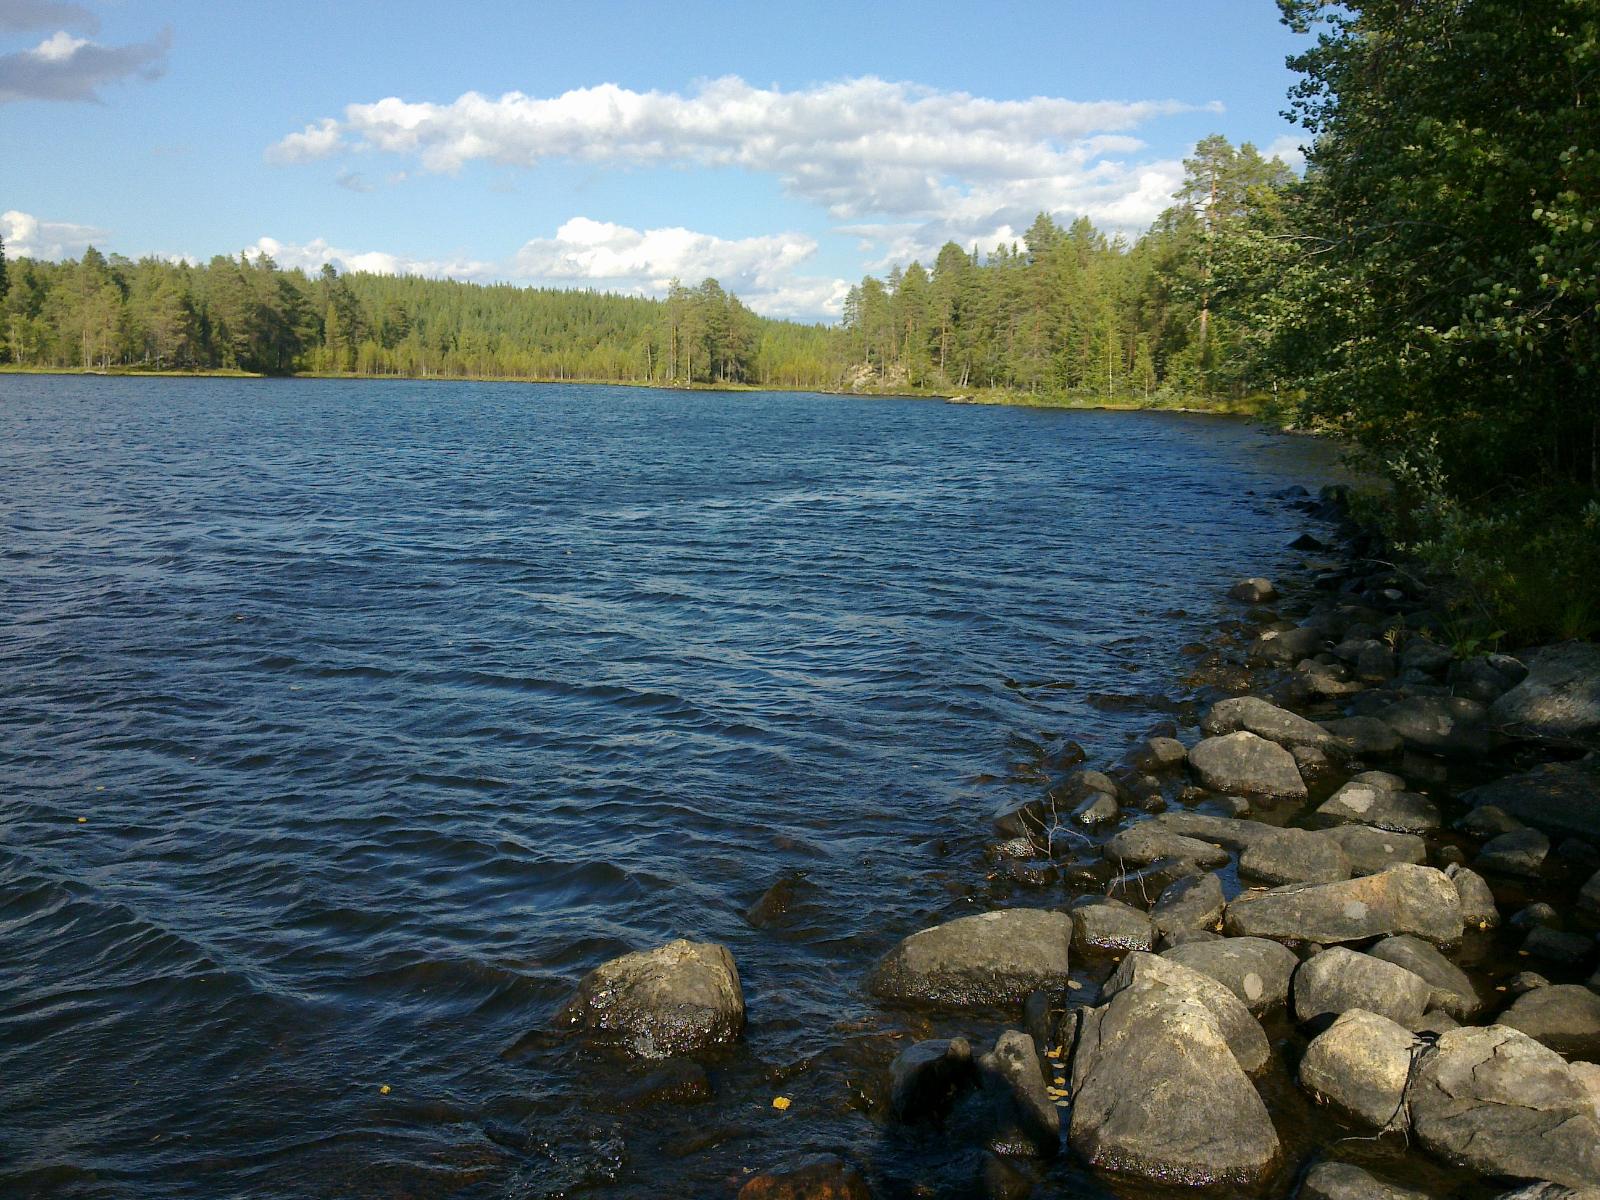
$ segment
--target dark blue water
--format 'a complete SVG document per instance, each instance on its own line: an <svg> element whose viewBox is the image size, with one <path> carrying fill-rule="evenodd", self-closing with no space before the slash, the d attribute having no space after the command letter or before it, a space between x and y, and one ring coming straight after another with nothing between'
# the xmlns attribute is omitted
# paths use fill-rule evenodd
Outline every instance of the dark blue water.
<svg viewBox="0 0 1600 1200"><path fill-rule="evenodd" d="M903 1183L918 1170L867 1113L871 1079L916 1019L878 1010L860 988L865 967L894 940L931 920L986 902L981 835L997 802L1037 792L1065 738L1106 762L1162 713L1138 697L1173 695L1182 644L1218 619L1227 582L1285 562L1292 515L1251 495L1326 476L1327 448L1214 417L1038 411L778 394L710 395L585 386L0 378L0 1193L56 1197L731 1195L746 1169L811 1146L847 1148ZM605 958L682 934L726 942L743 973L751 1025L741 1046L711 1061L715 1099L696 1108L616 1113L615 1091L640 1068L553 1030L549 1019L584 971ZM775 926L753 928L744 911L784 871L807 873L795 910Z"/></svg>

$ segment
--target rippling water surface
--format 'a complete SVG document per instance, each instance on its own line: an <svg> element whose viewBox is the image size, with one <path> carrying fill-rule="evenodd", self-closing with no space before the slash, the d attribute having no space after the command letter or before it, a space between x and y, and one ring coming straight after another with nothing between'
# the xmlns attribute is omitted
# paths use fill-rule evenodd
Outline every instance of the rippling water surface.
<svg viewBox="0 0 1600 1200"><path fill-rule="evenodd" d="M908 1187L916 1156L874 1123L861 1096L913 1017L879 1011L860 989L865 967L897 937L985 902L981 834L996 803L1037 792L1065 738L1106 762L1162 714L1132 698L1171 691L1180 645L1217 619L1226 582L1282 563L1295 523L1254 494L1325 477L1328 450L1220 418L1017 410L780 394L715 395L585 386L0 378L0 1192L55 1197L731 1195L745 1169L812 1146L845 1148ZM696 1108L619 1111L616 1094L640 1069L553 1030L550 1019L583 971L605 958L682 934L726 942L743 972L751 1025L742 1045L709 1061L716 1098ZM776 878L805 873L788 916L758 929L743 914Z"/></svg>

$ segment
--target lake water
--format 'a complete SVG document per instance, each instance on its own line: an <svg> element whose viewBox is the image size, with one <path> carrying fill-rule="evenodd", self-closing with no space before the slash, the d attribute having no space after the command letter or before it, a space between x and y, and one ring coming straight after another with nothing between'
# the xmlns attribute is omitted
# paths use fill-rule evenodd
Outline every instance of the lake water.
<svg viewBox="0 0 1600 1200"><path fill-rule="evenodd" d="M988 408L791 394L712 394L553 385L7 377L0 388L0 1193L52 1197L731 1196L744 1172L807 1149L842 1149L868 1164L890 1195L917 1182L921 1151L864 1112L875 1076L918 1017L881 1010L861 989L866 968L898 938L928 923L997 902L1062 903L1062 894L1000 895L984 877L987 816L1002 800L1037 794L1067 738L1104 765L1158 719L1185 661L1177 649L1225 617L1227 583L1286 565L1300 522L1266 493L1330 477L1330 449L1218 417ZM551 1026L581 973L606 958L681 935L724 941L740 964L751 1023L739 1047L709 1059L715 1099L698 1107L618 1111L617 1092L642 1069ZM769 884L805 872L789 917L758 929L743 914ZM1066 1165L1051 1184L1061 1194L1103 1194Z"/></svg>

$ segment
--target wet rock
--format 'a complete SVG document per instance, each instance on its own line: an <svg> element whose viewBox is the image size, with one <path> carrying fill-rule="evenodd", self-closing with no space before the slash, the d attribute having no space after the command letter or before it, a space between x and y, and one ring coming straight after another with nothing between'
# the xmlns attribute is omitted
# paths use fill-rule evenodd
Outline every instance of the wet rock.
<svg viewBox="0 0 1600 1200"><path fill-rule="evenodd" d="M1575 968L1583 965L1589 958L1594 949L1594 941L1582 934L1558 930L1550 927L1536 927L1530 931L1523 941L1520 951L1525 955Z"/></svg>
<svg viewBox="0 0 1600 1200"><path fill-rule="evenodd" d="M1326 751L1341 752L1343 747L1338 738L1314 722L1253 696L1244 696L1219 701L1201 718L1200 729L1209 737L1217 737L1241 731L1249 732L1287 748L1306 746Z"/></svg>
<svg viewBox="0 0 1600 1200"><path fill-rule="evenodd" d="M1366 875L1378 873L1394 865L1426 863L1427 845L1421 837L1411 834L1394 832L1358 824L1344 824L1322 831L1320 835L1337 843L1349 860L1351 875Z"/></svg>
<svg viewBox="0 0 1600 1200"><path fill-rule="evenodd" d="M1481 704L1461 697L1443 696L1412 696L1390 705L1377 715L1399 735L1407 747L1447 758L1481 758L1490 748L1490 736L1486 711Z"/></svg>
<svg viewBox="0 0 1600 1200"><path fill-rule="evenodd" d="M1362 940L1394 933L1412 933L1444 946L1459 942L1463 931L1460 901L1454 883L1441 872L1424 866L1402 865L1377 874L1337 883L1290 885L1265 892L1242 894L1230 903L1225 914L1225 930L1232 935L1269 937L1275 940L1331 944Z"/></svg>
<svg viewBox="0 0 1600 1200"><path fill-rule="evenodd" d="M1067 914L1034 909L1011 909L960 918L908 936L878 964L868 979L871 992L886 999L956 1006L1020 1003L1032 990L1066 987L1073 921Z"/></svg>
<svg viewBox="0 0 1600 1200"><path fill-rule="evenodd" d="M1257 841L1276 832L1277 827L1260 822L1187 811L1170 811L1154 818L1150 823L1179 834L1222 845L1235 850L1244 850Z"/></svg>
<svg viewBox="0 0 1600 1200"><path fill-rule="evenodd" d="M1104 889L1106 898L1133 905L1142 910L1150 907L1164 890L1174 882L1200 873L1201 868L1191 860L1166 858L1141 868L1117 874Z"/></svg>
<svg viewBox="0 0 1600 1200"><path fill-rule="evenodd" d="M1400 755L1404 744L1399 733L1383 721L1371 716L1354 716L1322 722L1323 727L1341 741L1350 754L1365 760L1380 760Z"/></svg>
<svg viewBox="0 0 1600 1200"><path fill-rule="evenodd" d="M780 924L789 911L799 903L808 885L803 871L791 871L784 874L757 899L746 912L745 921L756 928L767 928Z"/></svg>
<svg viewBox="0 0 1600 1200"><path fill-rule="evenodd" d="M990 1098L994 1124L987 1139L988 1148L999 1155L1052 1157L1060 1148L1060 1116L1046 1091L1042 1071L1032 1038L1018 1030L1008 1030L1000 1035L993 1050L979 1059L979 1071L985 1093Z"/></svg>
<svg viewBox="0 0 1600 1200"><path fill-rule="evenodd" d="M1498 1024L1519 1030L1553 1050L1568 1057L1587 1059L1600 1058L1600 995L1580 985L1553 985L1532 990L1521 996L1497 1020Z"/></svg>
<svg viewBox="0 0 1600 1200"><path fill-rule="evenodd" d="M1145 741L1134 756L1134 764L1142 770L1155 773L1163 773L1181 768L1187 760L1187 750L1181 742L1169 737L1151 737Z"/></svg>
<svg viewBox="0 0 1600 1200"><path fill-rule="evenodd" d="M1505 813L1550 835L1593 836L1600 823L1600 755L1591 755L1580 761L1543 764L1531 770L1470 789L1461 795L1461 800L1469 806L1493 805Z"/></svg>
<svg viewBox="0 0 1600 1200"><path fill-rule="evenodd" d="M1349 879L1352 866L1342 847L1335 841L1317 832L1293 828L1284 828L1256 842L1241 854L1238 865L1241 875L1275 884L1302 882L1326 883Z"/></svg>
<svg viewBox="0 0 1600 1200"><path fill-rule="evenodd" d="M991 827L1000 837L1011 839L1022 837L1043 842L1048 828L1054 819L1054 805L1038 798L1009 802L996 809L991 821Z"/></svg>
<svg viewBox="0 0 1600 1200"><path fill-rule="evenodd" d="M1426 1149L1450 1161L1485 1174L1549 1181L1575 1187L1600 1185L1600 1131L1583 1084L1559 1055L1517 1030L1495 1025L1455 1029L1440 1036L1435 1049L1421 1058L1406 1095L1414 1135Z"/></svg>
<svg viewBox="0 0 1600 1200"><path fill-rule="evenodd" d="M703 1103L713 1098L708 1074L699 1064L683 1059L670 1059L659 1068L637 1081L623 1087L611 1098L608 1106L620 1111L628 1111L665 1104L688 1105Z"/></svg>
<svg viewBox="0 0 1600 1200"><path fill-rule="evenodd" d="M1158 933L1169 937L1178 931L1197 930L1214 930L1220 924L1225 906L1225 899L1220 880L1215 874L1207 873L1176 881L1163 890L1150 913L1151 919Z"/></svg>
<svg viewBox="0 0 1600 1200"><path fill-rule="evenodd" d="M1507 981L1506 989L1512 996L1519 996L1536 989L1551 986L1550 981L1536 972L1530 971L1519 971Z"/></svg>
<svg viewBox="0 0 1600 1200"><path fill-rule="evenodd" d="M817 1155L802 1160L792 1167L763 1172L750 1178L739 1190L736 1200L871 1200L871 1194L864 1179L856 1169L834 1155Z"/></svg>
<svg viewBox="0 0 1600 1200"><path fill-rule="evenodd" d="M1422 1044L1409 1030L1386 1017L1359 1008L1346 1011L1309 1044L1298 1069L1298 1080L1304 1089L1320 1099L1378 1129L1404 1130L1408 1123L1403 1100L1414 1057Z"/></svg>
<svg viewBox="0 0 1600 1200"><path fill-rule="evenodd" d="M1428 982L1412 972L1393 963L1341 947L1330 948L1300 964L1293 977L1292 994L1296 1018L1304 1024L1327 1014L1340 1014L1356 1008L1376 1014L1409 1028L1419 1023L1427 1009L1432 991Z"/></svg>
<svg viewBox="0 0 1600 1200"><path fill-rule="evenodd" d="M1419 833L1437 829L1440 824L1440 815L1436 805L1422 795L1376 787L1370 784L1351 781L1343 786L1316 810L1321 817L1332 821L1363 824L1396 832Z"/></svg>
<svg viewBox="0 0 1600 1200"><path fill-rule="evenodd" d="M1528 828L1523 823L1492 804L1485 804L1470 811L1455 823L1455 827L1475 837L1487 840L1502 834Z"/></svg>
<svg viewBox="0 0 1600 1200"><path fill-rule="evenodd" d="M1324 1162L1313 1167L1306 1177L1297 1194L1298 1200L1432 1200L1427 1194L1391 1184L1349 1163Z"/></svg>
<svg viewBox="0 0 1600 1200"><path fill-rule="evenodd" d="M1316 629L1298 627L1283 631L1263 630L1250 645L1247 658L1253 663L1284 666L1291 665L1316 652L1322 645L1323 637Z"/></svg>
<svg viewBox="0 0 1600 1200"><path fill-rule="evenodd" d="M1032 1195L1038 1181L1036 1169L1029 1170L1033 1165L1025 1160L1009 1159L986 1152L979 1178L979 1184L984 1200L1025 1200Z"/></svg>
<svg viewBox="0 0 1600 1200"><path fill-rule="evenodd" d="M1490 713L1491 720L1520 734L1557 739L1589 740L1600 736L1600 646L1583 642L1570 642L1543 648L1527 659L1528 676L1493 703Z"/></svg>
<svg viewBox="0 0 1600 1200"><path fill-rule="evenodd" d="M1382 940L1368 949L1368 954L1401 967L1426 980L1432 989L1428 1005L1429 1009L1441 1009L1458 1020L1469 1020L1482 1010L1483 1003L1469 977L1430 943L1409 935L1397 935Z"/></svg>
<svg viewBox="0 0 1600 1200"><path fill-rule="evenodd" d="M1483 878L1464 866L1453 864L1445 868L1446 872L1457 892L1461 914L1465 927L1483 930L1496 927L1500 922L1500 917L1492 892Z"/></svg>
<svg viewBox="0 0 1600 1200"><path fill-rule="evenodd" d="M1287 1003L1293 974L1300 963L1296 955L1278 942L1252 937L1234 937L1178 944L1163 952L1162 957L1213 978L1240 999L1254 1016Z"/></svg>
<svg viewBox="0 0 1600 1200"><path fill-rule="evenodd" d="M1308 792L1291 754L1280 746L1249 732L1241 731L1227 735L1207 738L1196 745L1189 755L1190 766L1202 784L1214 791L1302 801Z"/></svg>
<svg viewBox="0 0 1600 1200"><path fill-rule="evenodd" d="M1532 878L1538 878L1551 848L1549 838L1535 829L1525 828L1501 834L1488 841L1480 850L1475 863L1479 870Z"/></svg>
<svg viewBox="0 0 1600 1200"><path fill-rule="evenodd" d="M568 1024L619 1036L634 1053L648 1057L669 1057L736 1040L743 1028L745 1012L739 977L733 958L724 946L678 940L654 949L621 956L594 969L581 981L576 995L561 1015Z"/></svg>
<svg viewBox="0 0 1600 1200"><path fill-rule="evenodd" d="M1147 914L1125 903L1107 898L1096 898L1075 905L1070 912L1074 938L1080 949L1091 952L1116 953L1134 950L1147 951L1153 947L1154 928Z"/></svg>
<svg viewBox="0 0 1600 1200"><path fill-rule="evenodd" d="M1113 823L1120 818L1121 810L1119 803L1112 795L1102 792L1094 791L1084 798L1072 812L1072 820L1080 825L1091 828L1096 828Z"/></svg>
<svg viewBox="0 0 1600 1200"><path fill-rule="evenodd" d="M1154 990L1168 1000L1198 1003L1210 1012L1239 1065L1249 1073L1255 1073L1266 1066L1270 1058L1270 1048L1263 1029L1249 1009L1231 990L1207 974L1190 968L1175 960L1146 953L1130 953L1102 988L1101 999L1104 1004L1126 989Z"/></svg>
<svg viewBox="0 0 1600 1200"><path fill-rule="evenodd" d="M1229 598L1248 604L1259 604L1271 602L1277 598L1278 594L1273 584L1264 578L1248 578L1236 582L1228 591Z"/></svg>
<svg viewBox="0 0 1600 1200"><path fill-rule="evenodd" d="M1137 866L1146 866L1164 859L1174 859L1191 862L1206 868L1221 866L1231 861L1229 853L1213 844L1183 835L1149 821L1140 821L1119 832L1102 847L1102 854L1108 861Z"/></svg>
<svg viewBox="0 0 1600 1200"><path fill-rule="evenodd" d="M930 1039L917 1042L899 1053L890 1065L890 1109L896 1119L906 1122L942 1119L960 1093L977 1084L977 1071L968 1040L959 1037L951 1039Z"/></svg>

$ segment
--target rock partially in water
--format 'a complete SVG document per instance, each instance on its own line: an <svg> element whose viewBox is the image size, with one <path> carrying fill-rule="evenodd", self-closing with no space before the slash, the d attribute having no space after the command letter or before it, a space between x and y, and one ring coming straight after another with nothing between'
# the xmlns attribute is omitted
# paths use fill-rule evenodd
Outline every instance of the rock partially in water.
<svg viewBox="0 0 1600 1200"><path fill-rule="evenodd" d="M1195 746L1189 757L1190 766L1202 784L1213 791L1278 799L1305 800L1307 789L1292 755L1281 746L1246 731L1207 738Z"/></svg>
<svg viewBox="0 0 1600 1200"><path fill-rule="evenodd" d="M1507 777L1463 792L1460 799L1470 806L1492 805L1507 814L1550 835L1593 836L1600 823L1600 755L1591 755L1576 762L1547 763L1520 774Z"/></svg>
<svg viewBox="0 0 1600 1200"><path fill-rule="evenodd" d="M1595 942L1587 935L1546 926L1532 928L1522 942L1521 951L1524 955L1576 968L1586 963L1595 949Z"/></svg>
<svg viewBox="0 0 1600 1200"><path fill-rule="evenodd" d="M1329 944L1359 941L1395 933L1412 933L1440 945L1452 945L1460 941L1463 931L1460 900L1453 882L1439 870L1418 865L1401 865L1377 874L1336 883L1290 885L1265 892L1242 894L1230 903L1225 914L1225 930L1232 935L1268 937L1278 941Z"/></svg>
<svg viewBox="0 0 1600 1200"><path fill-rule="evenodd" d="M1528 675L1493 703L1490 718L1499 725L1526 736L1590 741L1600 738L1600 646L1580 641L1545 647L1526 659Z"/></svg>
<svg viewBox="0 0 1600 1200"><path fill-rule="evenodd" d="M1265 579L1257 577L1239 580L1228 591L1229 598L1248 604L1259 604L1271 602L1277 598L1278 594L1277 590L1271 582Z"/></svg>
<svg viewBox="0 0 1600 1200"><path fill-rule="evenodd" d="M886 999L953 1006L1019 1003L1034 989L1064 988L1068 979L1068 961L1074 921L1067 914L1035 909L1010 909L964 917L918 932L905 939L878 964L868 980L871 992Z"/></svg>
<svg viewBox="0 0 1600 1200"><path fill-rule="evenodd" d="M899 1053L890 1065L890 1109L895 1118L907 1122L942 1119L961 1092L977 1084L976 1067L968 1040L959 1037L951 1039L930 1039L917 1042Z"/></svg>
<svg viewBox="0 0 1600 1200"><path fill-rule="evenodd" d="M791 871L786 873L770 886L751 906L745 914L746 922L756 928L768 928L779 924L797 904L808 885L804 871Z"/></svg>
<svg viewBox="0 0 1600 1200"><path fill-rule="evenodd" d="M1141 770L1158 774L1182 768L1187 759L1187 748L1173 737L1149 737L1134 755L1134 764Z"/></svg>
<svg viewBox="0 0 1600 1200"><path fill-rule="evenodd" d="M1329 948L1300 964L1294 975L1292 990L1296 1018L1303 1023L1357 1009L1377 1014L1409 1029L1420 1023L1428 1007L1433 989L1427 981L1399 965L1342 947Z"/></svg>
<svg viewBox="0 0 1600 1200"><path fill-rule="evenodd" d="M1446 758L1473 759L1487 754L1492 745L1486 710L1482 704L1460 697L1419 695L1406 698L1388 706L1377 715L1398 734L1407 747Z"/></svg>
<svg viewBox="0 0 1600 1200"><path fill-rule="evenodd" d="M1169 936L1179 931L1198 930L1214 930L1220 923L1225 907L1225 899L1220 880L1213 872L1177 880L1162 891L1151 912L1151 919L1158 933Z"/></svg>
<svg viewBox="0 0 1600 1200"><path fill-rule="evenodd" d="M1491 839L1480 849L1475 864L1482 871L1533 878L1540 877L1551 847L1549 837L1535 829L1523 828L1503 833Z"/></svg>
<svg viewBox="0 0 1600 1200"><path fill-rule="evenodd" d="M1322 722L1323 727L1342 742L1348 753L1365 760L1383 760L1398 756L1405 745L1400 736L1390 725L1372 716L1354 716Z"/></svg>
<svg viewBox="0 0 1600 1200"><path fill-rule="evenodd" d="M1243 852L1239 860L1239 871L1242 876L1275 884L1306 882L1323 883L1348 879L1352 874L1350 861L1339 843L1319 832L1285 827L1256 842Z"/></svg>
<svg viewBox="0 0 1600 1200"><path fill-rule="evenodd" d="M1300 962L1294 953L1278 942L1255 937L1231 937L1176 945L1163 952L1162 957L1211 977L1227 988L1256 1016L1287 1003L1291 980Z"/></svg>
<svg viewBox="0 0 1600 1200"><path fill-rule="evenodd" d="M1290 749L1296 746L1312 747L1327 752L1343 754L1344 747L1338 738L1314 722L1253 696L1245 696L1218 701L1201 719L1201 731L1209 737L1222 736L1240 731L1246 731Z"/></svg>
<svg viewBox="0 0 1600 1200"><path fill-rule="evenodd" d="M1415 1056L1423 1044L1408 1029L1384 1016L1359 1009L1347 1010L1309 1044L1298 1070L1299 1083L1312 1095L1378 1129L1404 1130L1409 1123L1403 1100Z"/></svg>
<svg viewBox="0 0 1600 1200"><path fill-rule="evenodd" d="M1484 930L1497 927L1500 922L1500 915L1493 894L1486 881L1472 870L1457 864L1446 867L1446 872L1457 892L1464 925L1469 928Z"/></svg>
<svg viewBox="0 0 1600 1200"><path fill-rule="evenodd" d="M1297 1200L1433 1200L1428 1194L1393 1185L1352 1164L1335 1162L1324 1162L1317 1165L1308 1173L1297 1194Z"/></svg>
<svg viewBox="0 0 1600 1200"><path fill-rule="evenodd" d="M689 1105L704 1103L713 1097L708 1074L699 1064L683 1059L670 1059L660 1067L635 1082L624 1087L612 1098L615 1109L623 1111L652 1107L664 1104Z"/></svg>
<svg viewBox="0 0 1600 1200"><path fill-rule="evenodd" d="M1413 936L1402 934L1383 939L1367 950L1371 956L1399 966L1426 980L1432 989L1428 1008L1443 1010L1459 1021L1469 1020L1482 1010L1483 1004L1470 978L1431 944Z"/></svg>
<svg viewBox="0 0 1600 1200"><path fill-rule="evenodd" d="M1600 1186L1600 1127L1584 1084L1559 1055L1520 1031L1500 1025L1454 1029L1441 1035L1434 1050L1423 1056L1405 1093L1414 1135L1426 1149L1448 1160L1486 1174L1555 1182L1572 1187Z"/></svg>
<svg viewBox="0 0 1600 1200"><path fill-rule="evenodd" d="M1553 1050L1568 1057L1591 1060L1600 1059L1600 996L1586 987L1577 985L1552 985L1531 990L1517 998L1508 1010L1497 1019L1498 1024L1519 1030Z"/></svg>
<svg viewBox="0 0 1600 1200"><path fill-rule="evenodd" d="M864 1178L855 1168L834 1155L825 1154L808 1157L789 1167L766 1171L752 1177L740 1188L736 1200L871 1200L871 1194Z"/></svg>
<svg viewBox="0 0 1600 1200"><path fill-rule="evenodd" d="M1248 655L1251 662L1268 665L1289 666L1317 652L1322 646L1324 638L1315 628L1297 627L1283 631L1263 630L1250 645Z"/></svg>
<svg viewBox="0 0 1600 1200"><path fill-rule="evenodd" d="M723 946L680 939L654 949L621 956L594 969L584 979L562 1015L569 1024L619 1036L634 1053L648 1057L667 1057L737 1040L743 1028L745 1012L739 976L731 953Z"/></svg>
<svg viewBox="0 0 1600 1200"><path fill-rule="evenodd" d="M1070 912L1075 939L1081 949L1091 952L1118 953L1134 950L1149 951L1154 945L1154 928L1147 914L1123 902L1108 898L1094 898L1075 904Z"/></svg>
<svg viewBox="0 0 1600 1200"><path fill-rule="evenodd" d="M1266 1066L1270 1058L1270 1048L1262 1027L1245 1003L1228 988L1213 978L1174 959L1147 953L1130 953L1102 988L1101 999L1105 1003L1127 989L1152 990L1174 1001L1192 1001L1200 1004L1211 1013L1240 1066L1252 1074Z"/></svg>
<svg viewBox="0 0 1600 1200"><path fill-rule="evenodd" d="M991 1128L986 1140L989 1149L1000 1155L1024 1157L1052 1157L1060 1150L1060 1115L1047 1092L1033 1039L1022 1031L1008 1030L1000 1035L993 1050L983 1055L978 1064L984 1090L990 1101Z"/></svg>
<svg viewBox="0 0 1600 1200"><path fill-rule="evenodd" d="M1392 790L1367 783L1352 781L1343 786L1316 810L1319 816L1331 821L1362 824L1376 828L1405 833L1421 833L1435 830L1441 825L1438 807L1425 797L1414 793Z"/></svg>
<svg viewBox="0 0 1600 1200"><path fill-rule="evenodd" d="M1229 853L1213 844L1177 833L1150 821L1139 821L1118 833L1102 847L1102 854L1108 861L1134 866L1146 866L1167 859L1191 862L1204 869L1226 865L1230 860Z"/></svg>
<svg viewBox="0 0 1600 1200"><path fill-rule="evenodd" d="M1216 816L1209 814L1180 810L1166 812L1155 817L1150 823L1183 835L1222 845L1240 851L1247 849L1261 839L1275 834L1278 827L1257 821Z"/></svg>

